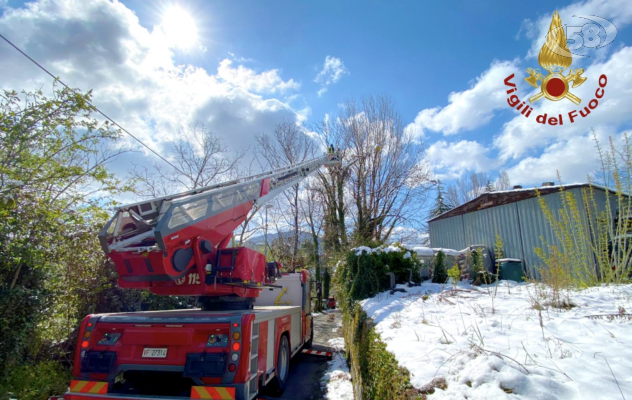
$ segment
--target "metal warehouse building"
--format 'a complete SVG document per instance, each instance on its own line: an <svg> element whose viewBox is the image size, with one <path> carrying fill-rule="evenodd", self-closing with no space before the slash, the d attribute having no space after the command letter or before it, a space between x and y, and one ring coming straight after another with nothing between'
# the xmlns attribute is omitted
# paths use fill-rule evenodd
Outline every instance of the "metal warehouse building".
<svg viewBox="0 0 632 400"><path fill-rule="evenodd" d="M542 265L542 260L536 255L534 248L545 246L541 238L551 245L559 244L539 205L535 188L525 189L517 186L516 190L486 193L429 221L430 239L432 248L447 248L459 250L472 245L482 244L493 250L497 232L504 242L504 257L520 259L525 270L530 277L537 277L536 267ZM562 198L559 187L547 182L538 190L552 212L557 216L562 208ZM562 189L573 194L582 214L581 218L585 223L585 229L589 230L588 213L585 207L584 197L589 188L588 184L563 185ZM604 210L606 202L606 188L592 185L594 198L598 211ZM611 192L609 197L613 212L616 208L616 200Z"/></svg>

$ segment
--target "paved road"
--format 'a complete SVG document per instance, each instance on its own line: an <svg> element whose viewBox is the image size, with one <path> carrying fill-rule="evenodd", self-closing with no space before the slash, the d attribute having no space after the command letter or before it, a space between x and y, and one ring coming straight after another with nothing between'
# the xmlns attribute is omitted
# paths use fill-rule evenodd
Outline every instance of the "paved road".
<svg viewBox="0 0 632 400"><path fill-rule="evenodd" d="M327 360L324 358L299 354L292 359L290 366L288 385L282 397L258 396L262 399L291 400L319 400L324 399L324 393L321 387L321 380L327 369ZM322 314L314 317L314 350L329 350L328 340L341 335L337 331L341 316L337 311L330 314ZM335 315L332 321L330 315Z"/></svg>

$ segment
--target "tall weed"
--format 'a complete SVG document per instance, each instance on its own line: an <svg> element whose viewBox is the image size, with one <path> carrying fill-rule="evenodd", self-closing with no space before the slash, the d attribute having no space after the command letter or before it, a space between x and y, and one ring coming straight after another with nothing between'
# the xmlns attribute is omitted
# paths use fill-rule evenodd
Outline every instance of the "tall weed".
<svg viewBox="0 0 632 400"><path fill-rule="evenodd" d="M588 176L588 187L582 189L579 199L570 191L561 186L559 194L561 202L560 212L554 212L547 202L546 197L536 190L540 207L553 232L557 244L552 244L541 238L544 246L534 250L543 261L545 266L539 270L543 282L553 288L556 297L565 290L574 287L586 287L601 284L629 282L632 271L632 201L629 195L632 191L632 148L627 134L623 135L622 143L617 146L611 137L607 149L602 146L593 131L594 138L600 161L600 171L594 177ZM561 185L561 178L558 172L558 180Z"/></svg>

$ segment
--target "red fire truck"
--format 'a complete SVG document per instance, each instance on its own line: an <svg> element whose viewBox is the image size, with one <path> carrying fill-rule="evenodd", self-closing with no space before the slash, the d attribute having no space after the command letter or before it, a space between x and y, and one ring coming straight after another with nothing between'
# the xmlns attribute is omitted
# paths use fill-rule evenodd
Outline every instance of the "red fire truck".
<svg viewBox="0 0 632 400"><path fill-rule="evenodd" d="M146 289L156 294L199 296L201 309L88 315L81 324L70 390L63 396L68 400L182 398L251 400L264 386L272 393L281 394L287 385L290 359L305 346L310 346L313 336L311 309L311 275L307 272L282 274L278 262L267 263L264 255L246 247L228 248L233 232L245 219L247 214L325 165L339 165L339 156L330 154L298 165L208 187L119 207L116 213L99 234L101 245L116 267L121 287Z"/></svg>

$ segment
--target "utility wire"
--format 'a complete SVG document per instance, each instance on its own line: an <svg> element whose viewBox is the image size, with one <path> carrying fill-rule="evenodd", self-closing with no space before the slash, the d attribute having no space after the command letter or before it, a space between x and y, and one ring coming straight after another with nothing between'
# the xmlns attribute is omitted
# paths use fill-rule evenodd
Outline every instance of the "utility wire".
<svg viewBox="0 0 632 400"><path fill-rule="evenodd" d="M172 167L181 174L185 175L182 171L169 161L151 148L104 113L97 107L89 101L85 101L89 104L100 114L147 149L166 163ZM60 78L56 77L45 68L28 55L14 44L11 41L1 34L0 33L0 37L24 56L36 65L55 80L62 84L66 88L76 94L81 95L64 83Z"/></svg>

